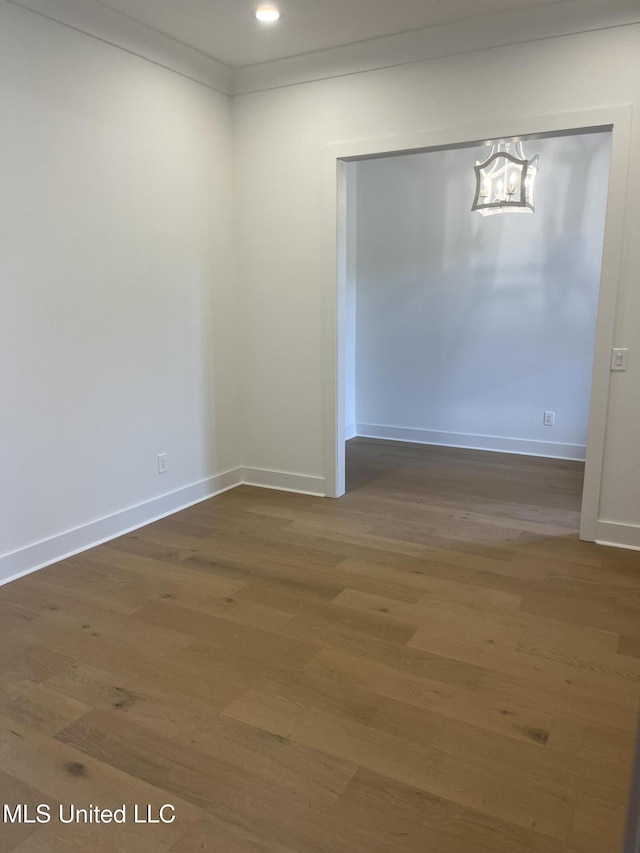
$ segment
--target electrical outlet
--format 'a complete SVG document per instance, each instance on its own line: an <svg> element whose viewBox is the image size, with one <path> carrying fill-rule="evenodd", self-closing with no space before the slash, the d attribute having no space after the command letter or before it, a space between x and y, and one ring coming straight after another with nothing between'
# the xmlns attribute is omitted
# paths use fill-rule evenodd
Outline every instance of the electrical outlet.
<svg viewBox="0 0 640 853"><path fill-rule="evenodd" d="M543 425L548 426L554 426L555 420L555 413L550 411L545 411L543 417Z"/></svg>
<svg viewBox="0 0 640 853"><path fill-rule="evenodd" d="M165 452L159 454L157 458L158 468L158 474L167 473L167 453Z"/></svg>

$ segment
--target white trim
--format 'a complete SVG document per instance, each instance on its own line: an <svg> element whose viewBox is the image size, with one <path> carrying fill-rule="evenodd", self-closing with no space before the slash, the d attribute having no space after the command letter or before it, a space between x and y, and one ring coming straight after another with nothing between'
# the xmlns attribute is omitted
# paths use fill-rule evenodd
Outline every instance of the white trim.
<svg viewBox="0 0 640 853"><path fill-rule="evenodd" d="M17 6L133 54L216 90L229 96L232 89L232 69L224 64L95 0L4 0L4 2Z"/></svg>
<svg viewBox="0 0 640 853"><path fill-rule="evenodd" d="M0 586L79 553L135 530L241 485L246 485L324 497L326 493L325 478L270 470L238 467L94 521L24 547L13 552L0 556Z"/></svg>
<svg viewBox="0 0 640 853"><path fill-rule="evenodd" d="M625 220L627 213L632 122L632 106L618 109L618 114L612 124L610 169L601 272L591 388L586 460L580 523L580 539L594 541L597 537L596 529L600 510L600 500L611 377L610 364L612 348L616 345L614 334L622 268L623 247L625 232Z"/></svg>
<svg viewBox="0 0 640 853"><path fill-rule="evenodd" d="M595 541L598 544L614 547L640 551L640 526L600 520L596 524L596 534Z"/></svg>
<svg viewBox="0 0 640 853"><path fill-rule="evenodd" d="M640 9L636 0L609 0L605 5L599 0L568 0L562 2L467 19L462 21L371 39L333 48L234 69L232 77L232 95L238 95L402 65L474 51L633 24L640 21Z"/></svg>
<svg viewBox="0 0 640 853"><path fill-rule="evenodd" d="M585 446L506 437L398 427L383 425L357 423L357 436L430 445L473 449L578 461L585 461Z"/></svg>
<svg viewBox="0 0 640 853"><path fill-rule="evenodd" d="M347 239L338 239L338 235L346 235L349 221L347 201L347 181L348 167L346 162L339 160L333 163L334 175L333 208L332 212L334 227L333 235L332 256L337 256L333 270L333 276L339 271L337 286L339 296L336 300L336 293L332 287L323 288L322 297L323 318L335 318L336 328L346 329L346 281L348 264ZM335 430L335 440L344 450L345 434L346 400L346 334L332 336L333 351L331 363L324 362L321 377L322 398L326 401L324 430L331 424L331 430ZM346 477L344 453L335 455L335 448L325 440L323 450L326 494L335 497L345 492L339 490L339 485L344 483ZM327 333L327 327L323 325L323 331ZM338 175L336 193L336 170Z"/></svg>
<svg viewBox="0 0 640 853"><path fill-rule="evenodd" d="M0 585L11 581L151 523L242 484L241 468L236 468L121 511L59 534L0 557Z"/></svg>
<svg viewBox="0 0 640 853"><path fill-rule="evenodd" d="M622 549L636 551L640 551L640 546L636 546L614 542L596 539L594 543L602 546Z"/></svg>
<svg viewBox="0 0 640 853"><path fill-rule="evenodd" d="M355 437L359 435L358 430L358 425L354 423L345 425L345 441Z"/></svg>
<svg viewBox="0 0 640 853"><path fill-rule="evenodd" d="M253 486L322 497L326 496L326 486L324 478L300 474L263 469L242 467L242 484Z"/></svg>
<svg viewBox="0 0 640 853"><path fill-rule="evenodd" d="M640 11L636 0L573 0L472 18L459 21L366 40L345 45L242 67L233 68L97 0L3 0L8 3L25 9L148 60L210 87L226 95L238 95L402 65L469 52L639 23Z"/></svg>

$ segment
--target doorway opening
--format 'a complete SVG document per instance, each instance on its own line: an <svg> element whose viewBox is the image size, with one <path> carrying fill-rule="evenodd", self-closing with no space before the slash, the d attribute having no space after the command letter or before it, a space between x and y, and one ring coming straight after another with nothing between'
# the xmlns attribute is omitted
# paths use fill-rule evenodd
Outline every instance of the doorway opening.
<svg viewBox="0 0 640 853"><path fill-rule="evenodd" d="M487 157L486 143L468 143L374 152L339 159L339 243L338 382L343 400L339 401L337 494L341 494L340 456L344 460L344 441L360 435L369 440L417 443L430 447L467 448L539 457L542 471L547 458L587 464L581 537L590 540L597 515L608 379L594 353L606 353L611 345L616 286L602 296L604 230L606 217L610 255L613 237L607 201L613 123L520 136L529 156L540 156L535 213L522 216L504 215L485 217L471 211L475 182L473 166Z"/></svg>

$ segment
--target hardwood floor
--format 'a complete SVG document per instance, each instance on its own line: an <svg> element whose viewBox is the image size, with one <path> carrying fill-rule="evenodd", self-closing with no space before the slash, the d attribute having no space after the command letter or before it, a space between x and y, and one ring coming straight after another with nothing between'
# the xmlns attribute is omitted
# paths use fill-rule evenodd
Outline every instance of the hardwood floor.
<svg viewBox="0 0 640 853"><path fill-rule="evenodd" d="M355 439L348 444L348 494L339 501L242 487L0 588L0 802L51 806L50 823L0 823L0 850L27 853L83 851L285 853L621 853L640 693L640 554L580 542L576 536L583 467L578 463ZM126 824L60 824L58 806L114 808L128 807ZM156 815L163 804L175 806L174 823L135 824L132 805Z"/></svg>

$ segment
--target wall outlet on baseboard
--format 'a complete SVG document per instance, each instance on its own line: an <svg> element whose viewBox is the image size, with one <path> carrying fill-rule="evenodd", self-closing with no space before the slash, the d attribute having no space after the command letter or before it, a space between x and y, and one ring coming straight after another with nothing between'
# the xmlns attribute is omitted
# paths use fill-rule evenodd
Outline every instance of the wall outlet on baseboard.
<svg viewBox="0 0 640 853"><path fill-rule="evenodd" d="M554 426L555 422L555 413L550 411L545 411L543 417L543 425L548 426Z"/></svg>
<svg viewBox="0 0 640 853"><path fill-rule="evenodd" d="M159 453L157 459L158 469L158 474L167 473L167 452Z"/></svg>

